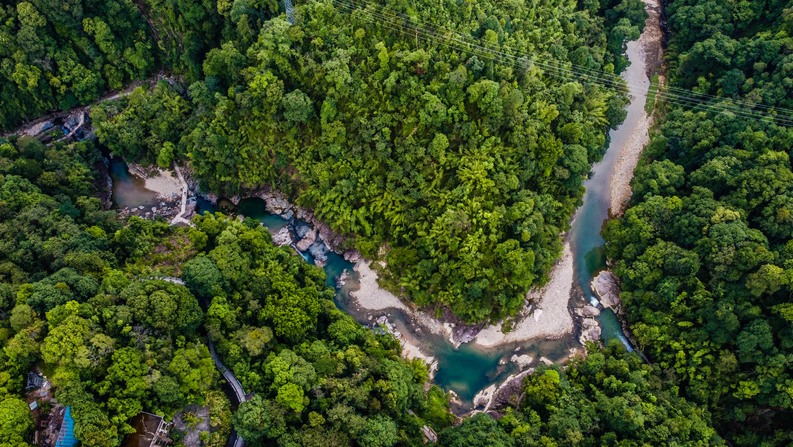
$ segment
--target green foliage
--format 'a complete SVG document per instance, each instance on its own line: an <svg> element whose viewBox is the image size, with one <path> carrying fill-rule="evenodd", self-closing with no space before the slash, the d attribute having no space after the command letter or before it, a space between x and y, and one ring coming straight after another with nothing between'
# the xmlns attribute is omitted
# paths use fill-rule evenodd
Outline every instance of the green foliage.
<svg viewBox="0 0 793 447"><path fill-rule="evenodd" d="M422 414L426 399L422 387L428 373L424 364L412 365L399 357L394 339L378 337L335 308L331 300L335 291L326 287L324 271L306 262L287 248L273 246L268 233L257 223L243 222L217 214L195 217L197 230L207 235L204 251L183 270L192 290L201 290L210 283L202 283L203 271L219 272L220 278L212 281L224 286L212 299L206 317L206 328L225 364L230 367L247 392L255 392L254 398L241 404L233 419L234 426L247 443L254 445L294 442L317 446L346 445L353 439L360 445L394 446L403 431L412 439L420 439L416 417L408 414L409 409ZM436 402L431 414L438 421L449 421L448 405Z"/></svg>
<svg viewBox="0 0 793 447"><path fill-rule="evenodd" d="M100 156L91 142L84 142L68 147L58 143L51 147L45 146L37 140L29 137L13 138L11 144L3 143L15 149L0 159L0 281L19 285L31 279L38 280L61 269L60 279L48 282L48 286L55 287L60 281L67 285L69 290L37 290L40 294L34 299L38 304L28 303L42 313L57 304L67 302L70 294L85 300L93 294L89 289L90 276L99 274L115 261L111 253L111 244L102 234L114 232L120 227L115 213L105 211L98 199L89 196L93 191L91 166Z"/></svg>
<svg viewBox="0 0 793 447"><path fill-rule="evenodd" d="M29 445L27 441L30 434L34 426L33 417L25 401L12 397L6 397L0 403L0 444L4 446L15 447L21 447Z"/></svg>
<svg viewBox="0 0 793 447"><path fill-rule="evenodd" d="M142 323L151 328L167 333L177 333L187 336L192 335L202 321L202 312L195 297L185 287L161 280L156 280L143 283L132 283L121 292L120 297L125 301L133 316L135 321Z"/></svg>
<svg viewBox="0 0 793 447"><path fill-rule="evenodd" d="M231 194L263 184L276 184L340 233L356 236L350 240L365 255L373 258L386 243L384 284L424 306L446 306L468 321L498 320L521 309L528 288L542 283L562 248L559 234L568 228L571 214L582 198L581 182L603 150L606 130L622 121L625 96L588 81L562 82L534 67L524 71L431 43L423 44L323 2L298 5L299 24L292 26L281 17L261 21L257 40L246 29L254 17L262 18L263 2L241 1L217 3L217 12L237 25L202 60L204 79L189 85L192 113L183 107L181 97L162 84L144 99L138 92L116 103L95 106L98 136L115 151L152 164L171 141L177 158L187 156L203 188ZM613 67L626 39L636 38L647 14L639 0L624 0L605 18L605 8L578 9L574 1L521 7L511 4L417 6L406 10L403 4L389 3L389 7L472 36L490 46L506 45L527 54L540 54L598 69ZM300 325L311 324L314 312L287 322L267 306L265 312L277 334L296 334ZM298 297L290 290L280 291L287 308L311 298ZM233 253L227 253L228 264L238 261ZM539 17L555 17L540 25ZM204 243L196 232L195 246ZM168 109L179 113L156 113ZM174 134L155 131L160 127Z"/></svg>
<svg viewBox="0 0 793 447"><path fill-rule="evenodd" d="M143 79L152 73L156 61L151 53L152 43L147 34L146 21L132 1L124 0L101 2L78 0L59 2L49 0L13 1L3 3L0 9L0 102L0 128L8 129L20 123L23 119L41 115L54 108L67 109L94 101L106 90L120 88L129 81Z"/></svg>
<svg viewBox="0 0 793 447"><path fill-rule="evenodd" d="M462 447L476 445L487 447L513 447L515 443L514 439L507 434L488 414L481 413L469 418L466 418L460 426L446 429L439 434L438 445L446 447Z"/></svg>
<svg viewBox="0 0 793 447"><path fill-rule="evenodd" d="M646 152L646 161L635 173L632 205L623 218L609 223L605 232L607 256L616 261L615 272L621 277L624 309L637 343L688 398L712 410L716 427L734 445L788 446L793 405L792 383L793 329L784 311L790 302L793 226L790 213L793 195L789 153L793 137L789 128L770 121L751 119L729 112L713 113L667 104L663 121ZM669 85L713 96L726 105L738 100L771 108L792 108L789 31L785 6L778 2L718 2L688 0L671 2L666 9L672 34L667 53Z"/></svg>
<svg viewBox="0 0 793 447"><path fill-rule="evenodd" d="M541 446L584 445L589 446L696 445L700 446L724 445L710 424L708 411L677 396L677 388L660 377L659 370L643 363L638 355L627 353L621 344L616 343L614 348L596 349L594 345L589 345L586 360L576 359L562 371L544 366L525 378L524 397L519 409L508 408L497 423L484 413L466 420L461 426L446 429L441 433L438 444L446 446L479 445L520 446Z"/></svg>
<svg viewBox="0 0 793 447"><path fill-rule="evenodd" d="M158 163L163 167L168 167L175 157L184 154L180 146L174 144L188 123L190 105L179 93L176 88L166 81L160 81L151 93L146 93L143 87L138 87L129 94L116 101L106 101L91 108L92 118L99 141L110 149L113 153L144 164L153 164Z"/></svg>

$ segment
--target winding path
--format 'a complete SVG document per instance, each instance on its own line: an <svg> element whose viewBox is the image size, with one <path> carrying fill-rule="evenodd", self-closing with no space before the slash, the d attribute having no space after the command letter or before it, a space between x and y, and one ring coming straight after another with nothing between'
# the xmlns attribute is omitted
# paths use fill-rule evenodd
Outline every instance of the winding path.
<svg viewBox="0 0 793 447"><path fill-rule="evenodd" d="M210 353L215 363L216 367L221 373L226 381L231 385L237 397L239 404L247 400L244 390L241 384L231 371L224 366L217 355L211 339L208 339L208 342ZM233 447L244 447L244 442L241 436L234 431L231 435L235 436L235 441Z"/></svg>
<svg viewBox="0 0 793 447"><path fill-rule="evenodd" d="M213 344L211 340L209 340L209 345L210 353L214 361L217 368L221 373L226 381L231 385L240 403L246 401L246 395L241 384L231 371L224 366L217 355Z"/></svg>
<svg viewBox="0 0 793 447"><path fill-rule="evenodd" d="M179 223L193 226L191 222L183 217L186 211L186 206L188 190L188 186L185 181L183 177L180 168L176 164L175 161L173 165L182 189L181 202L181 209L180 213L173 218L170 223L173 225Z"/></svg>

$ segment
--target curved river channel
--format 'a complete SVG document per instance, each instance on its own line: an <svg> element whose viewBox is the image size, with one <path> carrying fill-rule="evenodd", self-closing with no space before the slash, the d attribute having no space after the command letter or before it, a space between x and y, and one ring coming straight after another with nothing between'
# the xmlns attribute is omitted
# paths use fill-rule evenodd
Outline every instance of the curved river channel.
<svg viewBox="0 0 793 447"><path fill-rule="evenodd" d="M544 357L552 361L560 361L569 356L573 349L582 349L577 337L578 329L559 339L549 340L542 338L488 348L481 347L474 342L455 347L445 336L421 330L404 311L398 309L370 312L358 308L350 293L358 288L358 276L352 269L353 265L334 253L328 253L328 261L324 268L328 276L327 285L336 287L336 279L346 269L351 275L344 285L337 289L336 302L338 307L351 315L362 324L371 324L374 317L385 315L403 335L437 361L439 368L433 381L446 390L453 390L462 402L455 405L454 412L461 413L474 409L472 401L477 392L493 384L499 383L519 370L517 365L507 360L515 353L527 354L536 359ZM612 204L612 180L618 173L619 161L624 155L641 120L646 120L645 103L650 84L646 71L645 54L639 42L629 42L625 51L632 65L622 75L630 86L631 102L627 109L627 118L623 124L609 134L609 147L602 161L593 166L590 178L583 183L586 188L582 206L577 210L566 241L571 247L574 265L574 292L568 305L571 309L586 304L596 305L597 301L589 285L595 274L606 267L601 230ZM143 182L128 173L122 162L113 160L110 172L113 183L113 200L116 207L147 206L155 200L153 193L143 188ZM244 199L236 208L223 199L219 205L220 211L232 211L259 220L273 233L288 223L285 219L266 213L263 199ZM604 341L618 339L629 346L617 318L609 309L599 316ZM213 212L217 207L199 200L199 210ZM307 252L304 256L308 262L314 262Z"/></svg>

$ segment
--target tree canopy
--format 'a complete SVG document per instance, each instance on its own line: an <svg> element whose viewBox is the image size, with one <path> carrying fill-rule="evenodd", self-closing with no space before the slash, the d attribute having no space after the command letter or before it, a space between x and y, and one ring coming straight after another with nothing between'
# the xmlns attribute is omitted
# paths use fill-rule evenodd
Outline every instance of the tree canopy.
<svg viewBox="0 0 793 447"><path fill-rule="evenodd" d="M793 223L790 212L792 202L790 152L793 143L793 131L784 120L756 119L729 110L731 103L761 111L793 107L790 71L790 14L782 2L714 2L695 0L676 0L667 6L672 38L666 55L671 86L713 96L719 111L669 104L662 108L660 129L655 133L633 180L633 199L623 218L609 222L605 232L607 256L617 261L615 271L622 280L624 311L640 348L679 386L682 395L711 409L719 432L734 445L789 445L793 402L793 319L790 312Z"/></svg>
<svg viewBox="0 0 793 447"><path fill-rule="evenodd" d="M560 234L568 229L571 215L583 196L582 181L604 150L606 131L623 120L626 95L584 79L562 79L536 66L517 66L501 59L491 60L474 51L454 50L442 41L421 41L368 19L372 6L353 12L334 2L313 2L297 5L299 21L293 27L281 16L261 21L258 36L249 32L253 2L234 2L228 17L237 24L203 59L203 78L187 86L187 102L178 88L162 82L151 92L135 91L130 97L93 107L98 138L117 153L150 164L162 158L186 157L205 190L228 193L273 184L328 223L366 257L383 256L387 266L381 277L389 288L424 306L449 308L468 321L497 320L520 310L530 286L542 284L561 249ZM641 2L626 0L614 5L565 1L533 5L485 3L406 6L388 1L386 6L428 23L460 33L493 50L536 55L609 72L621 71L627 63L620 54L626 39L636 39L647 15Z"/></svg>

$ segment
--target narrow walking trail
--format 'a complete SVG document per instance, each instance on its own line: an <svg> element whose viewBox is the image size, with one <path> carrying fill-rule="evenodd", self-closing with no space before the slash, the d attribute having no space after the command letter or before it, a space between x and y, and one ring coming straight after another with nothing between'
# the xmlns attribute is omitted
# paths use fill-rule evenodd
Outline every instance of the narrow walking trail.
<svg viewBox="0 0 793 447"><path fill-rule="evenodd" d="M184 179L180 169L178 165L174 162L173 166L178 179L181 185L181 209L180 213L173 218L170 223L173 225L175 224L182 223L188 225L192 225L191 222L183 217L186 211L186 206L188 190L188 185Z"/></svg>

